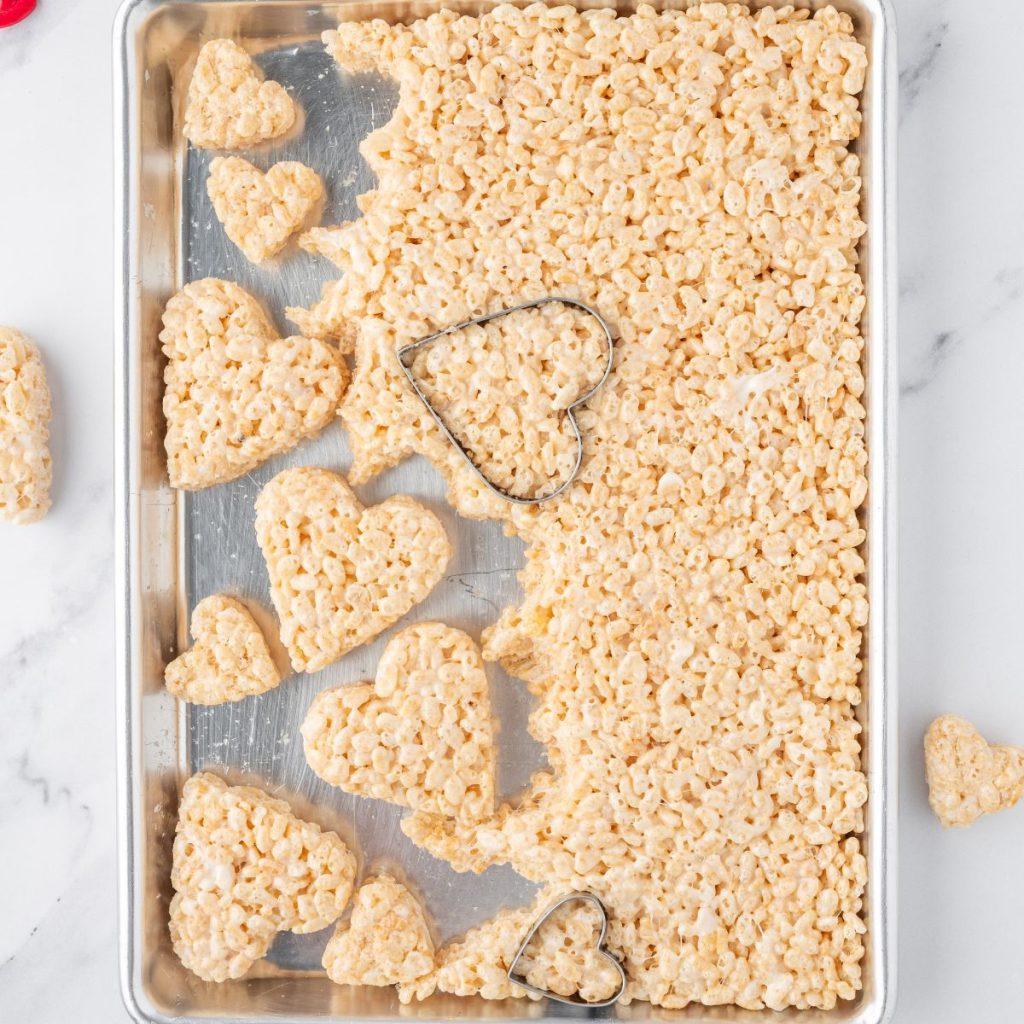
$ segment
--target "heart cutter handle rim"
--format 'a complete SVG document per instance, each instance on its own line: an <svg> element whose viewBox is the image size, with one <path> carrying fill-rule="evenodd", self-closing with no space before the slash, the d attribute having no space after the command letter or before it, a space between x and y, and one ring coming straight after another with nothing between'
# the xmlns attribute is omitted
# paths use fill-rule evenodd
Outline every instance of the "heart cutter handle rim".
<svg viewBox="0 0 1024 1024"><path fill-rule="evenodd" d="M538 916L526 934L510 964L506 974L509 982L533 994L550 999L565 1005L595 1009L607 1008L618 1002L624 994L627 984L626 974L620 961L604 944L608 927L608 917L606 908L600 898L591 892L572 892L558 899ZM561 907L571 902L589 902L598 909L601 919L601 927L596 944L597 952L614 966L621 980L618 989L614 995L604 1000L589 1002L578 998L561 996L531 984L523 977L516 974L515 969L530 942L547 920Z"/></svg>
<svg viewBox="0 0 1024 1024"><path fill-rule="evenodd" d="M491 492L509 502L521 505L537 505L551 500L564 493L577 477L582 466L584 452L583 437L573 411L587 401L605 384L611 372L614 354L614 337L610 325L595 308L579 300L561 296L546 296L465 320L418 339L396 351L398 362L413 389L449 442L460 454L475 474ZM605 369L597 383L578 398L564 410L575 436L577 456L571 473L555 490L539 497L525 498L514 495L493 483L480 469L465 446L459 441L419 385L407 360L407 356L436 341L471 326L484 324L521 310L540 307L550 303L558 303L582 310L594 318L602 329L606 342Z"/></svg>

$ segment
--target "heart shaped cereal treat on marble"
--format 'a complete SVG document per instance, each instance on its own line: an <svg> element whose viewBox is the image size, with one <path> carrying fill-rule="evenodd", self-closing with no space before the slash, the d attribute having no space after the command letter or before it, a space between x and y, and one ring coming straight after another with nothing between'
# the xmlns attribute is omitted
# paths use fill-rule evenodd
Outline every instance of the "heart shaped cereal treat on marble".
<svg viewBox="0 0 1024 1024"><path fill-rule="evenodd" d="M408 888L385 873L365 881L355 895L350 922L339 923L324 952L322 963L332 981L342 985L365 985L382 986L411 983L431 972L434 965L434 947L422 908Z"/></svg>
<svg viewBox="0 0 1024 1024"><path fill-rule="evenodd" d="M317 775L347 792L466 821L478 821L493 812L495 760L494 731L486 677L480 652L467 634L440 623L420 623L401 631L389 642L379 662L375 682L324 690L313 702L301 728L307 762Z"/></svg>
<svg viewBox="0 0 1024 1024"><path fill-rule="evenodd" d="M50 507L49 489L52 477L51 457L48 446L51 403L44 367L38 349L24 334L12 328L0 326L0 518L16 524L27 524L41 519Z"/></svg>
<svg viewBox="0 0 1024 1024"><path fill-rule="evenodd" d="M256 503L256 535L269 571L272 598L281 622L281 636L296 671L317 671L379 634L423 600L441 578L453 551L440 521L429 510L408 496L395 496L378 505L364 509L342 476L320 468L286 469L264 487Z"/></svg>
<svg viewBox="0 0 1024 1024"><path fill-rule="evenodd" d="M167 425L165 440L171 486L192 490L235 479L269 458L320 432L333 419L337 405L348 383L348 368L334 348L318 340L301 337L279 338L257 299L231 282L210 278L191 283L167 302L160 337L167 360L163 407Z"/></svg>
<svg viewBox="0 0 1024 1024"><path fill-rule="evenodd" d="M279 930L303 934L323 929L339 918L351 897L357 861L340 837L294 815L289 804L252 787L230 787L214 774L198 773L186 782L179 805L178 822L173 846L171 882L175 892L170 905L170 934L174 949L184 966L208 982L241 978L255 961L264 957Z"/></svg>
<svg viewBox="0 0 1024 1024"><path fill-rule="evenodd" d="M926 769L931 808L945 827L960 827L970 825L981 815L998 812L1013 806L1024 794L1024 748L990 745L969 722L952 715L944 715L934 721L927 731L924 742Z"/></svg>
<svg viewBox="0 0 1024 1024"><path fill-rule="evenodd" d="M293 233L301 227L324 196L323 184L317 172L297 161L278 162L265 173L247 161L238 157L218 157L211 162L207 190L217 216L229 237L253 263L260 263L280 251Z"/></svg>
<svg viewBox="0 0 1024 1024"><path fill-rule="evenodd" d="M287 133L296 120L296 105L280 83L264 80L262 73L245 50L231 39L216 39L208 42L201 48L189 86L183 133L194 146L202 148L231 149L250 147Z"/></svg>
<svg viewBox="0 0 1024 1024"><path fill-rule="evenodd" d="M177 698L196 704L213 705L234 701L272 689L280 683L281 676L272 658L264 635L250 612L240 601L223 595L212 595L199 603L192 613L190 631L195 643L165 668L166 688Z"/></svg>

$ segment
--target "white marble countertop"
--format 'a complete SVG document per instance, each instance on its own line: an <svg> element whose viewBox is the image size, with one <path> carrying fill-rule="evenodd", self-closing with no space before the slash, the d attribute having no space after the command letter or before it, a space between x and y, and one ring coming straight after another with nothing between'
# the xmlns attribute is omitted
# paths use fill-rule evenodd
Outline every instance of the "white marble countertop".
<svg viewBox="0 0 1024 1024"><path fill-rule="evenodd" d="M1002 1024L1020 1020L1024 966L1024 807L945 834L927 809L919 740L928 721L943 710L962 713L992 739L1024 744L1024 661L1020 654L1024 533L1018 522L1024 502L1024 201L1020 95L1024 94L1024 10L1013 0L958 5L946 0L897 0L900 56L899 220L901 320L901 740L899 1024L939 1024L971 1020ZM113 213L110 33L117 0L44 0L29 21L0 35L0 322L18 326L40 342L54 393L55 505L49 517L33 527L0 526L0 798L0 1021L105 1024L125 1020L117 981L112 524L112 363Z"/></svg>

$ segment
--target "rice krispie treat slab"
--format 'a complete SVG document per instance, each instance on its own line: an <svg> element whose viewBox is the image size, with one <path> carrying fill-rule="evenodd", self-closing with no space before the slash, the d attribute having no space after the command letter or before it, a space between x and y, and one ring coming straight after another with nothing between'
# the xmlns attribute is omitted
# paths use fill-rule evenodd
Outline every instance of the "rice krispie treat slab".
<svg viewBox="0 0 1024 1024"><path fill-rule="evenodd" d="M40 520L50 508L49 490L52 478L52 464L48 446L51 409L50 395L43 364L37 346L22 333L12 328L0 326L0 518L16 524L26 524Z"/></svg>
<svg viewBox="0 0 1024 1024"><path fill-rule="evenodd" d="M261 71L246 51L231 39L216 39L208 42L201 48L189 86L183 133L196 148L237 149L250 147L286 134L296 121L297 107L280 83L265 80Z"/></svg>
<svg viewBox="0 0 1024 1024"><path fill-rule="evenodd" d="M350 921L339 923L324 952L323 965L332 981L341 985L362 985L383 986L412 983L432 971L434 964L434 946L422 908L408 888L387 874L380 874L369 879L361 885L355 896Z"/></svg>
<svg viewBox="0 0 1024 1024"><path fill-rule="evenodd" d="M197 604L192 614L189 628L195 643L165 668L165 686L175 697L192 703L212 705L235 701L272 689L281 683L281 676L271 656L265 637L249 610L239 601L225 595L211 595Z"/></svg>
<svg viewBox="0 0 1024 1024"><path fill-rule="evenodd" d="M414 811L402 827L440 856L476 871L504 862L529 879L597 894L608 908L612 946L624 956L631 997L669 1008L733 1003L749 1009L832 1008L861 989L866 865L860 842L867 794L856 715L867 604L859 511L867 495L862 320L865 298L857 263L861 235L858 98L868 60L845 13L709 3L659 12L645 5L621 19L613 10L499 6L476 18L445 10L408 25L345 22L325 40L343 68L377 66L396 78L401 92L394 119L365 139L361 151L379 178L356 222L309 239L345 271L302 316L304 327L355 349L356 374L341 407L354 457L351 479L358 483L413 453L428 456L449 481L449 499L462 515L499 518L527 544L522 600L483 635L483 653L526 681L538 700L529 725L552 764L518 806L503 806L481 824ZM580 478L555 502L524 511L491 496L453 451L406 381L394 355L403 345L478 314L559 293L593 305L617 332L614 373L578 416L587 448ZM482 391L501 387L509 368L476 359L448 368Z"/></svg>
<svg viewBox="0 0 1024 1024"><path fill-rule="evenodd" d="M982 816L1010 808L1024 796L1024 748L990 745L970 723L954 715L944 715L933 721L926 733L924 741L925 762L931 807L944 827L966 827Z"/></svg>
<svg viewBox="0 0 1024 1024"><path fill-rule="evenodd" d="M188 285L169 300L163 314L162 347L167 360L163 409L167 424L165 440L171 486L191 491L237 478L269 458L320 432L333 420L336 406L348 383L348 368L335 349L319 340L299 336L280 339L259 302L239 285L208 277Z"/></svg>
<svg viewBox="0 0 1024 1024"><path fill-rule="evenodd" d="M384 631L424 598L441 578L453 551L438 517L410 497L396 496L370 508L363 508L342 476L319 468L288 469L274 477L262 490L256 504L256 533L270 576L271 596L281 622L281 636L296 671L317 671Z"/></svg>
<svg viewBox="0 0 1024 1024"><path fill-rule="evenodd" d="M357 860L337 835L296 817L287 803L252 787L230 787L217 776L202 771L189 779L183 789L174 844L171 880L175 893L170 906L170 932L174 949L184 965L207 982L241 978L255 962L266 954L278 930L304 934L325 928L340 916L351 897Z"/></svg>
<svg viewBox="0 0 1024 1024"><path fill-rule="evenodd" d="M211 162L207 185L208 195L228 237L239 247L250 261L258 264L279 252L294 232L300 229L324 197L323 183L315 171L297 161L284 161L275 164L265 173L241 157L218 157Z"/></svg>
<svg viewBox="0 0 1024 1024"><path fill-rule="evenodd" d="M375 682L354 686L343 686L324 691L312 703L301 728L307 762L318 776L347 792L388 801L428 813L455 817L465 821L480 821L493 813L496 754L487 680L479 650L468 634L443 624L427 622L405 628L389 642L378 664Z"/></svg>

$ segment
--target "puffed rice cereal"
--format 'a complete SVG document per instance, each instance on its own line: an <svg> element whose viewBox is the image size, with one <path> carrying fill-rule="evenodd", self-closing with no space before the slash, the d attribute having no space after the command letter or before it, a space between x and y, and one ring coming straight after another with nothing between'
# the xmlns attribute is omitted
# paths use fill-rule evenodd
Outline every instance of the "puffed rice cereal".
<svg viewBox="0 0 1024 1024"><path fill-rule="evenodd" d="M551 762L518 805L502 805L482 824L414 811L402 828L433 852L474 871L503 862L534 881L596 893L610 910L610 946L624 957L631 998L670 1008L691 1004L830 1009L862 988L865 864L860 842L867 796L857 719L862 632L868 613L859 512L867 492L861 321L865 300L856 260L862 234L858 99L868 62L848 14L709 3L659 12L644 4L629 18L608 9L501 5L475 19L446 10L408 25L346 22L326 37L328 48L345 68L380 67L399 81L395 118L361 146L379 182L360 202L364 217L315 243L345 268L310 311L306 328L355 348L357 370L341 410L354 454L353 481L360 482L412 453L426 454L449 480L449 500L463 515L499 518L527 544L522 600L483 635L483 653L523 679L538 699L529 725ZM578 413L586 451L581 476L561 498L534 508L515 507L488 493L437 429L397 365L396 349L455 322L552 293L592 304L617 330L615 366L608 383ZM488 407L499 407L517 367L473 360L445 369ZM467 937L466 952L498 973L485 928Z"/></svg>
<svg viewBox="0 0 1024 1024"><path fill-rule="evenodd" d="M296 160L276 163L265 173L244 159L237 157L218 157L211 162L207 185L207 191L217 216L229 237L244 253L251 262L259 264L280 251L294 232L300 229L325 194L319 174Z"/></svg>
<svg viewBox="0 0 1024 1024"><path fill-rule="evenodd" d="M378 664L375 682L334 688L320 693L311 706L301 727L307 762L318 776L347 792L466 821L481 821L494 813L495 748L487 680L479 650L468 635L444 624L427 622L405 628L390 640Z"/></svg>
<svg viewBox="0 0 1024 1024"><path fill-rule="evenodd" d="M411 983L432 971L434 964L434 945L421 906L408 888L388 875L380 874L364 882L355 895L350 922L339 923L324 952L323 965L332 981L341 985L362 985L383 986Z"/></svg>
<svg viewBox="0 0 1024 1024"><path fill-rule="evenodd" d="M281 636L296 671L317 671L384 631L426 597L440 579L453 552L443 527L434 514L408 496L396 496L365 510L341 476L319 468L295 468L280 473L264 487L256 503L256 535L269 571L271 596L281 622Z"/></svg>
<svg viewBox="0 0 1024 1024"><path fill-rule="evenodd" d="M48 445L51 410L50 395L43 364L37 346L22 333L12 328L0 326L0 518L16 524L26 524L40 520L51 506L49 491L52 478L52 465Z"/></svg>
<svg viewBox="0 0 1024 1024"><path fill-rule="evenodd" d="M252 787L230 787L215 775L202 772L186 781L179 807L179 818L173 848L172 885L175 891L170 907L170 932L173 946L183 965L205 981L223 981L242 977L255 962L266 954L277 932L285 930L303 934L326 928L341 915L351 896L356 870L356 859L337 835L296 817L287 803Z"/></svg>
<svg viewBox="0 0 1024 1024"><path fill-rule="evenodd" d="M279 83L265 80L261 71L246 51L231 39L216 39L203 44L189 85L183 135L197 148L236 149L250 147L288 133L296 119L297 109L295 103Z"/></svg>
<svg viewBox="0 0 1024 1024"><path fill-rule="evenodd" d="M943 715L932 722L924 738L925 762L931 807L944 827L966 827L982 816L1010 808L1024 796L1024 748L990 745L969 722L954 715Z"/></svg>
<svg viewBox="0 0 1024 1024"><path fill-rule="evenodd" d="M189 284L166 303L160 337L167 360L163 409L167 424L165 442L171 486L192 490L235 479L271 457L320 432L331 421L349 380L348 368L334 347L306 337L279 338L258 301L241 287L226 281L208 278Z"/></svg>
<svg viewBox="0 0 1024 1024"><path fill-rule="evenodd" d="M509 982L507 973L526 933L537 919L562 893L547 887L540 893L531 907L504 910L482 926L472 930L461 940L442 947L437 956L437 966L433 973L399 988L400 1000L405 1003L424 998L437 991L464 996L479 995L489 999L522 998L540 998ZM601 919L596 907L588 903L569 903L551 915L530 941L516 967L516 975L538 988L566 997L575 997L588 1002L600 1002L613 996L620 984L618 973L598 951Z"/></svg>
<svg viewBox="0 0 1024 1024"><path fill-rule="evenodd" d="M195 643L165 668L165 686L175 696L190 703L213 705L234 701L272 689L280 684L281 676L270 654L266 639L249 610L239 600L223 595L211 595L198 603L192 613L190 631Z"/></svg>

